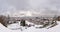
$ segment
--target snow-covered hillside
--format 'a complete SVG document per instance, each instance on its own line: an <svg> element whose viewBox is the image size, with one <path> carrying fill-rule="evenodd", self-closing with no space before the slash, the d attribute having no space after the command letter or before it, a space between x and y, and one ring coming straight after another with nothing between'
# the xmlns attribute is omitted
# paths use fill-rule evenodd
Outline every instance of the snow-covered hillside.
<svg viewBox="0 0 60 32"><path fill-rule="evenodd" d="M25 27L20 26L19 21L18 23L15 23L8 26L8 28L4 27L0 22L0 32L53 32L60 32L59 28L60 30L60 22L58 22L58 25L54 27L48 29L44 28L40 29L41 28L35 28L34 26L28 27L26 28L28 29L24 29ZM27 24L32 24L34 23L27 22ZM14 28L16 30L13 30ZM22 31L21 30L21 29L22 27ZM20 27L21 27L20 29L19 27ZM11 29L12 27L13 29ZM38 26L38 25L37 24L37 26ZM16 29L17 28L19 29Z"/></svg>

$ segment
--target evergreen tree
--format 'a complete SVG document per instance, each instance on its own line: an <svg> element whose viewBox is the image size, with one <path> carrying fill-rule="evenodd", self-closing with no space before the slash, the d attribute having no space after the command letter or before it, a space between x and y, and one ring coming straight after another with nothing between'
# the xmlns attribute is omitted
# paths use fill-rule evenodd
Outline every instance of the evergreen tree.
<svg viewBox="0 0 60 32"><path fill-rule="evenodd" d="M25 26L26 22L25 24L25 20L22 19L20 24L22 25L20 26Z"/></svg>

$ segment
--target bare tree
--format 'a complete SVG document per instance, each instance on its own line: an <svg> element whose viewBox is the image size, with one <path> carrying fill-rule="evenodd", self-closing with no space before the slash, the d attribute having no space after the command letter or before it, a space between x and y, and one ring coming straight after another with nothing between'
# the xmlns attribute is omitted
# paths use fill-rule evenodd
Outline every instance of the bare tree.
<svg viewBox="0 0 60 32"><path fill-rule="evenodd" d="M8 21L6 16L0 15L0 23L4 25L6 28L7 26L7 21Z"/></svg>

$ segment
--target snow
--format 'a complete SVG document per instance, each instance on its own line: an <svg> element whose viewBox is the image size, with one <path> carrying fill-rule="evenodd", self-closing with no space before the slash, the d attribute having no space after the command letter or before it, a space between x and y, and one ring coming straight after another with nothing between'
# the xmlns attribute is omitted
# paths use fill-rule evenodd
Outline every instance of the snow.
<svg viewBox="0 0 60 32"><path fill-rule="evenodd" d="M28 22L26 19L26 23L29 25L30 24L34 25L34 23Z"/></svg>
<svg viewBox="0 0 60 32"><path fill-rule="evenodd" d="M11 29L15 29L20 28L20 25L17 23L16 23L9 25L8 28Z"/></svg>
<svg viewBox="0 0 60 32"><path fill-rule="evenodd" d="M16 32L21 30L12 30L5 27L0 23L0 32Z"/></svg>
<svg viewBox="0 0 60 32"><path fill-rule="evenodd" d="M30 28L24 29L24 27L25 28L26 27L19 26L19 23L15 23L10 25L9 27L8 25L8 28L4 27L0 22L0 32L55 32L60 32L60 22L58 22L58 25L54 27L48 29L44 28L40 29L42 28L35 28L34 26L28 27ZM20 29L13 30L9 28L16 28L16 27L19 28L19 27L23 28L22 30L23 30L24 31L21 31L21 29Z"/></svg>

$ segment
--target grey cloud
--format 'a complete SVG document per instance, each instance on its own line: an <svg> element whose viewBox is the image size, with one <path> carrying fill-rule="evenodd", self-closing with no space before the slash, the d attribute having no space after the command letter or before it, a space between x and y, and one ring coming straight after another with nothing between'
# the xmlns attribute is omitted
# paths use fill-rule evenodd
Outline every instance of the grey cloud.
<svg viewBox="0 0 60 32"><path fill-rule="evenodd" d="M43 14L52 14L53 13L53 14L56 14L58 9L59 10L60 9L60 0L0 0L0 11L2 13L4 11L5 13L6 11L10 11L10 12L13 11L12 14L14 11L19 11L20 10L21 11L21 10L24 10L24 11L31 10L31 9L39 12ZM44 9L44 11L42 11ZM13 11L13 10L15 10ZM12 8L11 8L12 7ZM46 8L47 8L47 9ZM59 13L60 13L60 12Z"/></svg>

